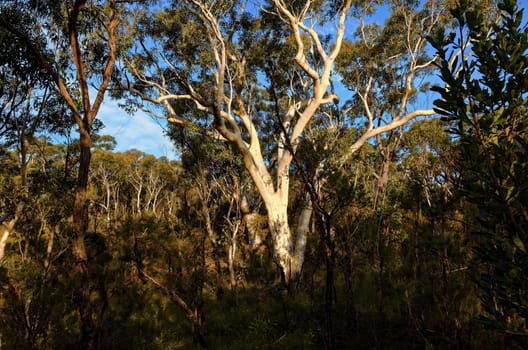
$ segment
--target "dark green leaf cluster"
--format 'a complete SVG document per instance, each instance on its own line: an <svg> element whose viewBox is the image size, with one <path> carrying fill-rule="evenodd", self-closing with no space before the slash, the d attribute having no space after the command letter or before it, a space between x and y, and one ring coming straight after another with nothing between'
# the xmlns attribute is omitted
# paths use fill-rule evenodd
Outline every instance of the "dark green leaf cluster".
<svg viewBox="0 0 528 350"><path fill-rule="evenodd" d="M528 28L523 22L523 11L519 10L515 0L505 0L498 5L502 15L498 22L490 22L480 8L469 8L469 2L463 0L453 14L460 26L460 32L446 37L444 32L440 31L430 40L437 50L440 60L441 76L448 86L434 89L442 95L435 103L437 110L451 126L451 131L459 143L459 158L462 180L462 191L478 210L478 217L475 230L480 236L475 252L475 270L482 293L482 300L487 313L486 319L490 325L511 334L528 335L528 166Z"/></svg>

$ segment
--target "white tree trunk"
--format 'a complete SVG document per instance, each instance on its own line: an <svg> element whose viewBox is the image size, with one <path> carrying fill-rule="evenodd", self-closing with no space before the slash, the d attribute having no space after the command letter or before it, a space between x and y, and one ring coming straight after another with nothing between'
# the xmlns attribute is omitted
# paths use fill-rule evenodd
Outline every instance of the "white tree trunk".
<svg viewBox="0 0 528 350"><path fill-rule="evenodd" d="M275 261L282 271L282 277L285 282L295 281L299 279L301 274L305 252L307 236L312 210L311 203L309 199L300 214L296 233L294 238L288 222L288 195L281 196L278 192L270 203L265 202L268 212L268 219L270 231L273 242L273 256Z"/></svg>
<svg viewBox="0 0 528 350"><path fill-rule="evenodd" d="M291 275L293 280L296 281L300 279L302 271L304 261L307 239L308 232L310 231L310 225L312 213L313 209L311 201L307 195L306 202L300 213L296 233L294 252L292 264L292 270Z"/></svg>
<svg viewBox="0 0 528 350"><path fill-rule="evenodd" d="M129 67L138 80L160 91L158 97L147 96L141 91L133 89L134 93L150 103L166 105L169 116L168 121L200 130L204 129L199 124L178 115L170 100L192 101L197 109L208 114L214 118L213 127L218 132L216 136L235 145L243 156L245 165L256 186L266 206L270 231L272 236L275 262L280 266L286 283L299 275L303 260L306 241L306 224L311 214L310 208L302 211L300 229L296 238L292 237L288 221L288 210L289 172L291 163L302 135L310 121L321 105L338 102L337 96L329 90L333 66L341 47L345 32L345 22L352 0L345 0L339 10L335 36L329 52L325 52L325 47L316 31L306 24L311 6L309 1L299 15L292 13L286 1L280 0L270 1L278 15L289 25L296 44L296 52L293 58L303 72L302 83L306 90L309 86L313 90L310 97L303 101L291 101L282 118L280 132L278 136L277 162L275 168L268 169L269 164L263 157L259 131L253 117L252 101L245 98L248 94L244 87L250 85L246 78L246 59L230 49L231 37L224 37L222 23L206 1L191 0L185 2L200 16L207 34L209 51L214 58L210 83L214 101L213 105L197 93L192 83L187 79L176 77L187 89L186 94L170 93L170 87L166 86L164 77L153 82L143 70L133 65ZM307 56L306 43L308 39L311 43L310 47L318 52ZM311 64L314 54L321 63L316 66ZM148 54L152 57L159 56L153 51ZM232 75L231 64L237 73ZM154 76L161 72L157 68ZM311 85L304 82L310 80Z"/></svg>
<svg viewBox="0 0 528 350"><path fill-rule="evenodd" d="M228 262L230 277L230 286L232 291L235 291L236 286L237 282L236 279L235 262L237 243L236 245L237 239L238 227L236 227L236 229L232 231L232 235L230 238L230 242L228 250Z"/></svg>
<svg viewBox="0 0 528 350"><path fill-rule="evenodd" d="M0 224L0 232L2 232L2 235L0 239L0 263L3 258L5 253L5 248L9 236L13 231L19 215L15 215L15 218L11 220L7 223L4 223Z"/></svg>
<svg viewBox="0 0 528 350"><path fill-rule="evenodd" d="M274 250L273 255L275 261L280 268L285 282L295 281L300 278L304 260L307 238L312 211L311 207L307 207L303 208L299 217L299 223L297 228L295 237L293 238L287 218L287 207L279 205L272 205L271 209L268 209L268 214L269 226L272 237Z"/></svg>
<svg viewBox="0 0 528 350"><path fill-rule="evenodd" d="M5 248L10 232L9 228L8 230L3 224L2 227L2 232L3 230L2 236L0 240L0 261L2 260L5 252Z"/></svg>
<svg viewBox="0 0 528 350"><path fill-rule="evenodd" d="M282 203L272 202L274 203L266 203L268 208L268 217L269 227L273 243L273 257L276 263L281 269L282 278L286 282L290 281L291 277L291 273L293 253L292 239L287 217L287 206Z"/></svg>

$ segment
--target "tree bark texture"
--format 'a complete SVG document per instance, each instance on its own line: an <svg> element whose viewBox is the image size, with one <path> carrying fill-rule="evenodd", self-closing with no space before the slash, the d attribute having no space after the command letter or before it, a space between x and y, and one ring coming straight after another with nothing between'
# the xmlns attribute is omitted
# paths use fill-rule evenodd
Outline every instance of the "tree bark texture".
<svg viewBox="0 0 528 350"><path fill-rule="evenodd" d="M22 213L23 208L23 204L20 203L17 207L13 218L7 222L4 222L13 214L7 213L0 218L0 230L1 234L0 241L0 265L3 258L5 254L5 247L10 234L14 232L15 226L19 218Z"/></svg>
<svg viewBox="0 0 528 350"><path fill-rule="evenodd" d="M81 339L82 347L86 349L98 349L97 338L97 331L93 316L92 304L90 298L90 291L88 267L88 260L85 243L85 236L88 223L88 209L86 203L86 197L88 181L89 169L91 158L91 138L88 132L81 133L81 144L79 166L73 213L73 229L72 252L74 259L74 270L78 277L76 295L77 304L81 321Z"/></svg>
<svg viewBox="0 0 528 350"><path fill-rule="evenodd" d="M287 284L296 282L300 277L304 260L304 255L306 244L306 237L308 230L311 213L311 209L304 209L299 218L299 225L294 239L288 221L287 200L281 202L280 199L266 204L268 211L268 221L273 243L273 257L275 262L281 271L281 280Z"/></svg>
<svg viewBox="0 0 528 350"><path fill-rule="evenodd" d="M12 233L17 220L13 219L8 222L9 223L4 223L0 224L2 235L0 238L0 263L4 256L5 252L5 247L10 234ZM8 215L10 214L5 214Z"/></svg>

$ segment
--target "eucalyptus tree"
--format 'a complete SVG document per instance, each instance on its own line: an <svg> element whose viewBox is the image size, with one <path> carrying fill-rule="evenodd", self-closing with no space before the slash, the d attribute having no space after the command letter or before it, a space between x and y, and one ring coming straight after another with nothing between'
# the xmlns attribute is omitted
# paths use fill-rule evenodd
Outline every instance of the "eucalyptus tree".
<svg viewBox="0 0 528 350"><path fill-rule="evenodd" d="M423 54L425 45L423 37L440 19L440 11L434 2L428 2L422 11L417 11L407 2L389 2L393 17L400 27L393 35L383 34L383 28L364 25L364 17L375 9L370 2L334 1L289 2L278 0L267 1L258 9L254 2L236 1L217 2L189 0L173 3L137 19L137 45L128 58L128 68L133 78L128 86L131 92L141 99L140 106L156 115L163 114L169 121L205 134L213 138L233 143L241 154L246 168L265 204L273 243L274 258L281 270L285 281L298 278L302 266L307 233L305 222L310 221L311 209L303 211L296 235L291 230L288 214L291 169L295 158L302 162L308 155L300 152L299 145L315 117L340 101L338 93L349 94L335 88L336 73L358 75L352 88L362 111L353 117L361 117L366 126L355 141L350 144L339 163L344 164L370 138L400 127L415 117L433 115L432 109L409 109L409 102L416 91L415 82L420 72L430 66L432 61ZM386 113L376 113L373 94L383 95L395 92L398 101L390 101L394 112L389 120ZM361 23L357 32L363 35L356 45L345 42L346 27L356 19ZM336 64L343 46L361 49L351 61L341 60L341 70L336 72ZM391 91L379 87L382 73L386 80L393 78ZM376 71L376 65L390 64L389 73ZM384 31L388 33L395 24L389 21ZM383 43L389 36L393 42ZM379 49L383 53L376 62ZM359 124L359 119L352 118L353 122Z"/></svg>
<svg viewBox="0 0 528 350"><path fill-rule="evenodd" d="M218 141L214 142L208 142L205 135L180 129L173 128L171 136L179 142L182 152L182 166L185 172L183 174L190 178L190 184L195 190L200 203L194 204L201 208L198 211L202 217L214 260L217 278L216 294L219 298L223 294L222 251L223 246L227 246L227 263L229 271L229 285L234 295L236 295L237 278L236 273L236 258L240 233L246 226L251 231L251 223L244 222L242 210L243 202L247 204L247 198L243 199L246 193L245 189L251 185L245 175L245 171L240 158L233 146Z"/></svg>
<svg viewBox="0 0 528 350"><path fill-rule="evenodd" d="M84 242L87 218L86 193L91 155L91 141L92 128L111 80L118 52L119 28L126 3L113 0L97 1L76 0L63 2L49 1L5 1L2 6L0 16L0 26L17 37L26 47L54 83L62 98L68 107L79 132L80 157L73 213L73 228L72 251L75 257L75 270L79 277L78 300L79 310L82 326L82 342L86 348L97 348L97 330L92 314L88 276L88 259ZM34 25L31 30L19 24L21 13L32 18ZM34 40L34 34L38 32L49 39L44 47ZM90 82L95 90L95 99L90 94Z"/></svg>
<svg viewBox="0 0 528 350"><path fill-rule="evenodd" d="M19 185L26 186L26 174L29 158L28 150L39 132L58 133L71 127L66 106L55 88L52 79L40 65L24 42L4 28L0 27L0 139L4 147L17 150L19 162ZM43 33L31 31L33 27L32 18L24 13L19 13L18 22L19 26L29 32L36 47L46 51L46 39Z"/></svg>
<svg viewBox="0 0 528 350"><path fill-rule="evenodd" d="M377 175L377 182L374 201L374 209L382 206L384 193L389 181L389 171L397 148L407 124L417 117L426 117L434 114L433 109L424 102L434 68L435 57L428 52L426 37L438 26L446 23L447 4L431 1L423 3L402 1L389 1L387 5L392 11L382 27L379 23L369 21L369 17L374 10L375 3L361 9L360 23L355 34L355 40L345 42L343 52L338 61L337 68L342 76L342 83L348 89L356 93L346 102L345 107L351 117L350 123L357 125L358 119L366 121L365 125L358 124L361 134L357 141L351 145L345 157L349 156L365 141L370 138L375 138L375 143L380 155L380 169Z"/></svg>

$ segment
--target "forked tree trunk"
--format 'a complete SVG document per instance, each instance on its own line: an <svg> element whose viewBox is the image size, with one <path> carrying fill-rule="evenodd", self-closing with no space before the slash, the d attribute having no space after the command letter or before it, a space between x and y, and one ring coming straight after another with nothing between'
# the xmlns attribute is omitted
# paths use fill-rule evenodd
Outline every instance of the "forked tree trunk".
<svg viewBox="0 0 528 350"><path fill-rule="evenodd" d="M299 223L295 238L292 235L288 221L287 203L279 197L272 203L266 203L268 211L268 218L269 226L273 242L273 254L274 260L281 271L281 279L285 284L295 283L300 278L304 259L306 243L306 237L309 227L309 223L312 212L310 208L304 207L299 218Z"/></svg>

